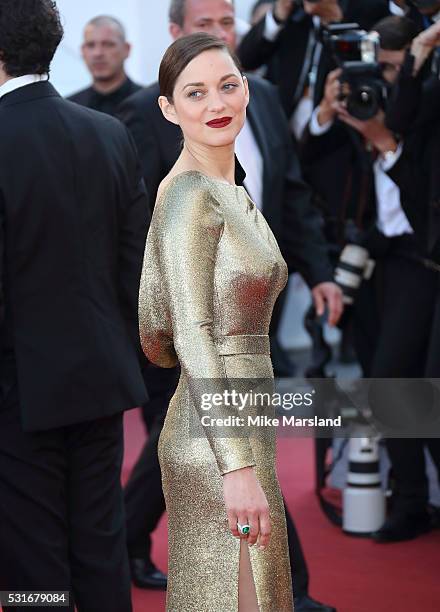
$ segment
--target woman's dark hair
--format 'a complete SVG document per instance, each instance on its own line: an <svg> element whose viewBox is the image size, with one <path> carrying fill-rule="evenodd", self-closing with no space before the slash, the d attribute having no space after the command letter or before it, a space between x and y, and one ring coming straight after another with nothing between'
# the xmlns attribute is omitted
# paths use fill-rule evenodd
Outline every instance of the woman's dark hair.
<svg viewBox="0 0 440 612"><path fill-rule="evenodd" d="M52 0L0 0L0 60L7 75L11 77L16 77L28 74L43 74L49 72L51 62L58 46L63 36L63 29L56 3Z"/></svg>
<svg viewBox="0 0 440 612"><path fill-rule="evenodd" d="M378 32L380 39L380 47L385 50L398 51L405 49L411 42L418 32L416 25L411 19L402 16L390 16L381 20L373 26L372 30Z"/></svg>
<svg viewBox="0 0 440 612"><path fill-rule="evenodd" d="M159 70L159 75L160 95L167 97L169 101L172 101L175 84L179 76L190 62L202 53L209 50L219 50L227 52L231 57L239 71L242 72L240 62L235 53L231 51L225 43L217 37L203 33L196 33L178 39L169 46L162 59Z"/></svg>

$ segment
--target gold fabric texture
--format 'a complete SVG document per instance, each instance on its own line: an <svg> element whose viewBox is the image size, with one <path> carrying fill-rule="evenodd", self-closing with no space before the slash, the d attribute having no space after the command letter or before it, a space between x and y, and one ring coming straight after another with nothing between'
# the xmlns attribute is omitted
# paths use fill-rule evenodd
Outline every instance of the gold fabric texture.
<svg viewBox="0 0 440 612"><path fill-rule="evenodd" d="M144 352L153 363L166 368L181 363L181 375L177 390L171 401L159 442L159 457L168 515L169 537L169 556L167 612L236 612L238 608L239 541L229 531L223 495L222 473L253 465L269 503L272 528L270 544L266 550L249 549L260 612L293 612L293 603L284 509L275 469L275 430L264 436L218 438L210 427L204 427L204 436L189 435L189 421L202 414L191 384L192 379L226 380L244 378L273 379L268 340L269 324L275 300L287 281L287 268L271 230L243 187L236 187L193 170L174 176L156 203L146 245L139 306L141 340ZM231 408L224 406L224 416L231 415Z"/></svg>

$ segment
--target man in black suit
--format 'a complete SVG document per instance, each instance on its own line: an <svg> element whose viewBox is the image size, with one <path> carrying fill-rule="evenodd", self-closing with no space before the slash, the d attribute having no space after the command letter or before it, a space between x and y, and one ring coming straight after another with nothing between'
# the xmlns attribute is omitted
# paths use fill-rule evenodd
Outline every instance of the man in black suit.
<svg viewBox="0 0 440 612"><path fill-rule="evenodd" d="M113 17L103 16L92 19L87 25L84 32L83 57L94 79L93 86L69 98L70 100L82 105L115 116L121 102L142 88L126 78L123 64L131 47L125 42L125 32L122 24ZM156 414L165 412L178 380L177 369L160 370L145 360L142 366L143 377L149 393L149 400L143 407L144 420L151 439L157 439L160 432L156 426ZM160 471L155 457L151 458L146 457L141 463L153 464L150 488L157 492L157 503L152 502L149 506L150 511L141 521L149 520L148 532L153 530L163 512L164 502L161 486ZM143 545L144 587L156 589L166 589L167 577L151 561L150 542L147 540L147 548ZM137 472L132 475L132 482L137 480ZM132 529L135 519L131 517L130 524ZM149 454L151 448L146 446L145 453ZM110 88L110 93L105 93L100 90L104 87L106 92ZM125 79L121 85L121 79Z"/></svg>
<svg viewBox="0 0 440 612"><path fill-rule="evenodd" d="M271 84L249 75L251 99L248 109L248 120L239 138L237 156L246 173L245 186L265 216L279 242L284 256L290 269L299 270L313 290L315 300L319 310L325 301L329 304L331 321L336 320L340 312L340 293L332 282L332 270L327 258L326 245L320 230L320 218L311 205L309 191L301 178L298 160L293 151L287 125L275 90ZM180 152L182 137L180 129L164 119L158 105L159 87L156 83L126 100L121 106L120 116L131 130L137 144L148 190L153 198L161 181L173 166ZM146 537L151 530L152 524L144 510L152 505L156 518L159 505L152 493L152 465L157 439L151 436L126 488L126 500L129 555L145 555ZM217 35L235 49L234 5L226 0L173 0L170 7L170 32L173 38L201 30ZM296 610L306 612L310 610L326 612L332 609L309 598L307 569L299 541L289 514L287 513L290 542L293 548L294 584L296 599ZM142 584L142 566L139 558L132 566L133 575L138 584ZM158 419L155 432L158 436L167 405Z"/></svg>
<svg viewBox="0 0 440 612"><path fill-rule="evenodd" d="M240 43L238 54L245 70L254 70L262 66L267 66L266 78L278 87L282 104L296 138L299 140L313 108L322 98L326 76L334 66L332 58L322 46L318 34L320 26L330 22L356 22L363 28L368 29L381 18L387 16L389 12L387 0L320 0L313 2L305 0L300 6L293 0L277 0L272 8L246 35Z"/></svg>
<svg viewBox="0 0 440 612"><path fill-rule="evenodd" d="M50 63L64 32L53 0L2 0L0 7L0 303L4 304L0 328L0 591L70 591L69 610L125 612L132 611L120 473L123 451L122 412L146 402L146 392L140 369L137 308L140 274L150 211L131 135L119 121L63 100L47 80ZM22 609L5 604L4 611Z"/></svg>
<svg viewBox="0 0 440 612"><path fill-rule="evenodd" d="M440 22L415 37L400 75L387 118L388 125L404 137L402 153L388 173L400 188L403 207L414 226L416 234L426 253L425 260L432 267L434 278L434 288L431 303L433 317L426 343L427 355L423 374L428 378L440 378L440 182L438 170L438 162L440 155L440 86L437 76L430 77L429 59L433 49L440 45ZM392 439L391 457L399 492L399 506L393 516L385 524L378 534L381 541L391 541L410 539L429 530L426 509L429 497L429 484L426 474L425 447L427 447L440 475L440 440L436 438L426 439ZM425 518L414 523L413 516Z"/></svg>
<svg viewBox="0 0 440 612"><path fill-rule="evenodd" d="M84 106L113 115L121 102L127 97L138 91L141 87L129 79L125 71L124 65L130 53L131 47L127 41L124 27L120 21L113 17L104 15L96 17L88 22L84 30L84 40L81 48L84 61L93 79L93 85L74 94L68 99Z"/></svg>

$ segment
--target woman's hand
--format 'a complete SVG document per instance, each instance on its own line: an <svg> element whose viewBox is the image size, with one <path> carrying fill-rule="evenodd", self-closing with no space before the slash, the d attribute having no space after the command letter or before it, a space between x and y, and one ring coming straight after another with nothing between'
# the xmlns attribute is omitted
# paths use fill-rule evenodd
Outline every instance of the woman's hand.
<svg viewBox="0 0 440 612"><path fill-rule="evenodd" d="M271 527L268 503L264 492L252 467L246 467L223 474L223 481L224 497L230 530L233 536L247 539L249 546L258 542L260 550L264 550L270 541ZM250 526L250 532L248 536L241 535L238 530L237 523Z"/></svg>

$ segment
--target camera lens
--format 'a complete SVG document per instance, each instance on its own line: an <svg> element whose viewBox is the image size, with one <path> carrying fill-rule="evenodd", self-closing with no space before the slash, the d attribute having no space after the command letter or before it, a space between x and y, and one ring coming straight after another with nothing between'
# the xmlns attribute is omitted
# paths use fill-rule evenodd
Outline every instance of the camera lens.
<svg viewBox="0 0 440 612"><path fill-rule="evenodd" d="M379 103L376 91L371 87L367 85L363 85L353 92L348 101L347 106L348 112L353 116L361 120L366 120L375 116L379 110Z"/></svg>

